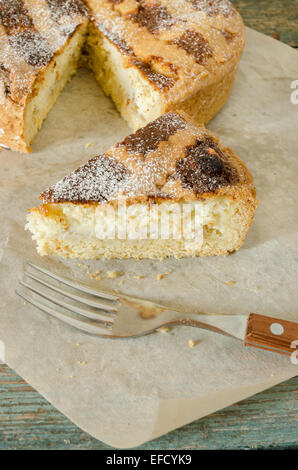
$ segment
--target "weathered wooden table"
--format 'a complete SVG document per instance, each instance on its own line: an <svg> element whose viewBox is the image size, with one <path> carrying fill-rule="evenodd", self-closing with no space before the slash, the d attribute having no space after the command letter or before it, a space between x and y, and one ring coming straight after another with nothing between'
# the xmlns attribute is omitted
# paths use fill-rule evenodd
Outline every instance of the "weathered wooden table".
<svg viewBox="0 0 298 470"><path fill-rule="evenodd" d="M139 448L143 449L165 450L170 449L291 449L298 448L298 377L289 381L170 433ZM85 433L75 426L10 369L4 365L0 365L0 449L109 449L109 447ZM298 0L231 0L239 9L247 25L259 31L274 37L298 49Z"/></svg>

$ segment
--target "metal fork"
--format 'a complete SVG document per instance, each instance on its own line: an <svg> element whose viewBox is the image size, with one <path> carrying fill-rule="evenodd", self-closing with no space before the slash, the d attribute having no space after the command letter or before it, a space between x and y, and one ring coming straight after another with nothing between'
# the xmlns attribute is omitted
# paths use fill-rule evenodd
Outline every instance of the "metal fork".
<svg viewBox="0 0 298 470"><path fill-rule="evenodd" d="M255 314L245 315L193 314L171 309L151 301L116 293L96 290L86 284L55 274L43 267L27 262L24 268L24 279L19 282L21 288L16 291L18 295L41 310L83 332L99 336L113 338L122 338L143 336L163 327L180 326L190 326L209 330L243 340L245 345L252 346L285 354L293 353L290 345L293 335L298 339L298 324L281 320L277 320L273 318ZM286 330L286 335L282 339L280 334L272 333L269 327L274 323ZM294 332L289 337L289 331Z"/></svg>

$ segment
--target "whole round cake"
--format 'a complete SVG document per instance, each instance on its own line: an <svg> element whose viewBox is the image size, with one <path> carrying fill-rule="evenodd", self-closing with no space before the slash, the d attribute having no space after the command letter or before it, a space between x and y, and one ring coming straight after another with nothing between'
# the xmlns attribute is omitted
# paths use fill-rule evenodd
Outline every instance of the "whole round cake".
<svg viewBox="0 0 298 470"><path fill-rule="evenodd" d="M134 131L166 113L176 108L185 111L199 123L207 123L225 103L231 91L245 42L244 26L240 16L229 0L0 0L0 144L15 150L30 152L30 145L47 114L65 85L80 64L91 68L105 93L112 98L118 110Z"/></svg>

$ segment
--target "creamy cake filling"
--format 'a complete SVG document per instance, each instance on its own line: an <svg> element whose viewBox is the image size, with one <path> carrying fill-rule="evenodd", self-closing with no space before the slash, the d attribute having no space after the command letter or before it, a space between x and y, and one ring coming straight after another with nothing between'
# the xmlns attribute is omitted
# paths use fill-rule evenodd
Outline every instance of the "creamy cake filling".
<svg viewBox="0 0 298 470"><path fill-rule="evenodd" d="M28 145L30 144L40 128L47 115L59 96L66 84L76 72L83 45L85 41L87 32L87 24L81 24L76 29L72 36L59 54L56 54L50 63L43 72L39 74L26 107L24 119L25 139Z"/></svg>
<svg viewBox="0 0 298 470"><path fill-rule="evenodd" d="M128 56L124 55L119 48L103 35L95 25L89 26L89 33L86 47L88 54L88 64L94 73L96 78L106 95L111 97L118 110L134 131L158 117L162 112L160 96L142 75L138 69L132 65L128 66L127 61L129 54L128 49Z"/></svg>
<svg viewBox="0 0 298 470"><path fill-rule="evenodd" d="M154 257L161 258L169 255L166 251L170 249L170 255L174 256L179 257L189 251L197 255L216 247L227 252L233 249L241 231L242 218L241 213L241 205L227 198L215 198L214 200L189 202L181 204L168 202L162 202L151 206L147 204L132 204L128 207L122 206L115 209L112 205L88 205L68 203L43 205L41 209L32 210L28 219L27 229L31 231L37 243L39 255L49 254L49 247L53 241L58 242L59 251L65 250L65 256L77 256L77 252L81 250L80 246L85 245L85 258L94 257L94 249L100 256L104 250L106 256L125 256L126 250L130 253L133 248L140 251L138 257ZM118 252L121 246L122 253Z"/></svg>

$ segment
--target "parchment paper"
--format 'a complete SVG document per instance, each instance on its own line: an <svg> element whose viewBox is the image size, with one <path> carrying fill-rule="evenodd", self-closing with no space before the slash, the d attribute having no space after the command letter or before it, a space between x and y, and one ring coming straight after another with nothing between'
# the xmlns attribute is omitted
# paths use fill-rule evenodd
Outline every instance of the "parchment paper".
<svg viewBox="0 0 298 470"><path fill-rule="evenodd" d="M26 209L37 204L37 195L45 188L97 153L104 151L130 132L109 101L102 93L91 73L82 69L65 89L34 142L32 156L5 151L0 152L0 283L1 287L0 338L5 344L5 361L54 405L84 430L111 446L120 447L136 446L196 419L296 375L298 369L287 357L243 347L240 341L196 329L180 327L166 334L156 333L139 339L117 340L98 339L78 332L21 301L14 293L26 257L40 262L29 233L24 231ZM119 286L119 279L90 280L90 284L113 289L147 298L192 312L199 311L234 314L255 312L298 321L298 106L290 103L291 83L298 78L298 56L296 50L248 29L246 49L230 101L208 127L218 133L224 143L232 147L247 164L254 177L260 204L253 225L242 250L228 257L158 261L101 261L88 263L90 271L124 271L124 284ZM77 261L67 262L43 258L42 262L55 270L85 281L89 279L85 267L79 267ZM173 271L157 282L156 274ZM193 349L188 346L189 338L199 342ZM97 144L85 148L91 142ZM138 275L145 277L136 281Z"/></svg>

